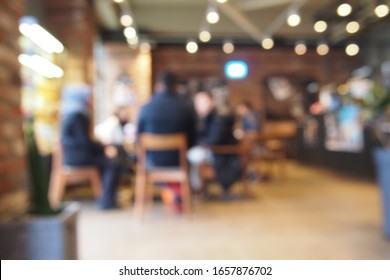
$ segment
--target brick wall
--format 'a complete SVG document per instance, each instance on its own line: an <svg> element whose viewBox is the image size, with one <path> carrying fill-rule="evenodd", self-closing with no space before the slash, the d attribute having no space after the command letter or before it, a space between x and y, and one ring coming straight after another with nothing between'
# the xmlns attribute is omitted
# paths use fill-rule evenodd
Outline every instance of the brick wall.
<svg viewBox="0 0 390 280"><path fill-rule="evenodd" d="M92 84L94 74L91 66L93 57L93 46L97 32L95 22L92 5L92 1L86 0L42 0L45 20L45 24L49 31L59 39L65 46L67 50L67 59L64 67L65 73L65 83L84 82Z"/></svg>
<svg viewBox="0 0 390 280"><path fill-rule="evenodd" d="M265 78L271 75L283 75L295 77L309 77L315 79L321 84L332 82L339 83L343 82L350 76L351 70L358 66L358 62L357 58L351 58L346 56L342 50L338 50L332 49L330 53L326 56L320 56L316 54L315 50L310 50L304 56L297 56L292 48L276 48L269 51L264 50L260 47L238 49L233 53L229 55L225 54L219 46L213 47L206 47L200 48L196 54L188 54L183 46L181 47L159 47L153 52L152 59L152 71L154 75L164 69L169 68L179 74L181 79L185 80L192 77L209 77L209 76L225 78L224 67L226 62L230 60L242 60L247 62L249 71L247 78L240 80L228 80L228 84L230 93L230 100L233 105L243 99L250 100L255 108L261 111L263 107L262 93L263 89L262 84Z"/></svg>
<svg viewBox="0 0 390 280"><path fill-rule="evenodd" d="M213 47L203 47L195 54L188 54L184 47L158 47L152 54L152 73L155 75L164 69L170 68L178 74L180 79L185 80L191 78L218 77L222 79L225 77L224 68L227 61L234 60L242 60L246 62L249 70L248 75L244 80L227 80L230 96L230 104L233 106L242 100L248 100L256 110L260 112L260 115L264 121L265 115L265 103L264 99L265 89L263 85L264 79L272 75L284 75L297 78L308 77L316 80L321 85L331 82L338 83L344 82L350 75L352 70L356 68L359 64L359 58L353 57L347 57L342 50L332 49L328 55L324 56L320 56L312 49L302 56L295 55L293 48L275 48L269 51L264 50L260 47L236 49L234 53L228 55L224 53L219 46ZM283 130L290 131L294 129L296 125L294 121L274 121L261 124L272 130Z"/></svg>
<svg viewBox="0 0 390 280"><path fill-rule="evenodd" d="M27 177L25 156L26 152L24 141L22 126L22 118L20 108L20 97L21 99L20 87L21 83L19 73L19 64L17 58L19 53L18 44L19 33L18 26L18 19L23 14L24 0L18 0L10 1L4 0L0 0L0 221L9 220L25 212L28 207Z"/></svg>

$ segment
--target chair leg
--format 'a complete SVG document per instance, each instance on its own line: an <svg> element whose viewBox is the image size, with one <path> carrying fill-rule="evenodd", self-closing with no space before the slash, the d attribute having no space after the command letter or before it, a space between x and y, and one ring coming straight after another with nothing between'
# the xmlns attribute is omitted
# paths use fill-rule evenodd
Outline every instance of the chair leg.
<svg viewBox="0 0 390 280"><path fill-rule="evenodd" d="M181 192L183 208L183 212L187 217L191 217L192 211L191 188L190 190L189 178L186 176L181 185Z"/></svg>
<svg viewBox="0 0 390 280"><path fill-rule="evenodd" d="M146 205L145 208L145 209L149 209L152 207L154 196L154 182L150 182L150 180L148 180L148 175L146 175L145 178L145 196L144 200Z"/></svg>
<svg viewBox="0 0 390 280"><path fill-rule="evenodd" d="M58 172L57 174L53 174L54 177L52 182L50 183L49 198L50 206L54 209L58 208L60 206L64 191L65 187L65 177L62 173Z"/></svg>
<svg viewBox="0 0 390 280"><path fill-rule="evenodd" d="M92 173L90 178L93 191L95 198L100 198L100 197L102 193L102 185L99 173L97 171Z"/></svg>
<svg viewBox="0 0 390 280"><path fill-rule="evenodd" d="M136 178L135 189L135 195L134 210L135 214L139 217L143 217L145 199L146 197L146 177L144 173L142 172L137 172Z"/></svg>

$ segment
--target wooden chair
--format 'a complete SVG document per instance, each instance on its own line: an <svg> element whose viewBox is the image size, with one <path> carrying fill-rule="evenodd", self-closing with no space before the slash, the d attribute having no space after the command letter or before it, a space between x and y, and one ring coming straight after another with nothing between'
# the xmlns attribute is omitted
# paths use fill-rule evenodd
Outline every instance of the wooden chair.
<svg viewBox="0 0 390 280"><path fill-rule="evenodd" d="M177 182L181 183L181 194L183 206L183 210L186 215L191 214L191 194L188 173L188 166L186 157L187 147L186 135L182 133L172 134L158 134L142 133L139 138L139 143L137 153L138 157L136 177L135 196L135 203L134 208L135 212L138 216L142 216L145 208L145 203L152 201L151 197L153 189L153 183L160 182ZM151 168L146 166L146 152L151 151L157 152L160 151L179 151L179 166L170 168L161 167Z"/></svg>
<svg viewBox="0 0 390 280"><path fill-rule="evenodd" d="M263 147L263 151L260 157L260 162L267 164L267 174L272 177L273 173L274 166L278 166L280 178L285 179L286 177L286 161L285 136L276 134L266 134L262 133L264 134L259 134L258 139L258 144Z"/></svg>
<svg viewBox="0 0 390 280"><path fill-rule="evenodd" d="M98 169L94 166L79 167L69 166L63 166L63 149L61 144L57 143L54 148L53 152L52 165L52 170L50 179L49 192L49 200L51 207L55 209L59 207L65 190L66 185L71 184L86 182L90 182L92 187L93 193L96 198L100 197L102 190L102 186L100 177Z"/></svg>
<svg viewBox="0 0 390 280"><path fill-rule="evenodd" d="M250 196L248 185L247 171L249 155L250 149L254 139L251 134L251 137L244 137L238 145L222 145L208 146L207 148L214 154L227 154L236 155L239 157L242 169L242 173L241 182L243 189L244 196ZM210 180L215 180L215 172L210 164L202 164L199 171L202 182L203 181L202 185L201 192L204 192L205 188L205 181Z"/></svg>

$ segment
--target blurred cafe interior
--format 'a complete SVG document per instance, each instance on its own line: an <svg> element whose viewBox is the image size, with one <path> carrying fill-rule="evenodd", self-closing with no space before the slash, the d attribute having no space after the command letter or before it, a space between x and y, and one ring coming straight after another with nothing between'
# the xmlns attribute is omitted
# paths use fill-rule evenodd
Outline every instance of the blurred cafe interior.
<svg viewBox="0 0 390 280"><path fill-rule="evenodd" d="M0 259L286 259L390 259L390 0L119 0L0 0ZM158 167L156 161L174 154L179 165ZM219 137L217 142L201 142L209 136ZM82 158L89 158L89 163L71 164ZM99 150L99 157L90 154Z"/></svg>

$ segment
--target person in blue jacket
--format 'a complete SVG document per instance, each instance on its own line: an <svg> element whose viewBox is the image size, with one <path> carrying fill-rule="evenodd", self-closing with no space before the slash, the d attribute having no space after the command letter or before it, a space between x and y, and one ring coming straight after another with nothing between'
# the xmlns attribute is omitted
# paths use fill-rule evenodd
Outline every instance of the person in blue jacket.
<svg viewBox="0 0 390 280"><path fill-rule="evenodd" d="M98 142L91 139L90 132L90 100L91 90L89 86L84 84L72 84L64 87L62 94L61 127L60 134L61 142L63 149L63 164L67 166L83 167L84 166L97 166L101 174L103 191L101 196L98 201L100 209L106 209L117 208L116 197L116 193L120 175L120 162L117 157L118 153L114 146L104 146Z"/></svg>

